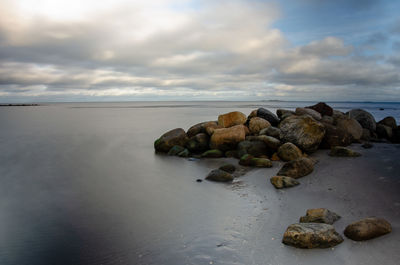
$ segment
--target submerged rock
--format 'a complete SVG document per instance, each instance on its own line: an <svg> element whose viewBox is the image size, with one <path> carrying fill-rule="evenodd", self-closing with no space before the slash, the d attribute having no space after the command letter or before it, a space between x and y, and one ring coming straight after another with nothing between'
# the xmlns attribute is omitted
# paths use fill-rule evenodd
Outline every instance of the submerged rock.
<svg viewBox="0 0 400 265"><path fill-rule="evenodd" d="M238 143L245 140L245 136L246 134L244 125L237 125L229 128L215 129L215 130L211 137L210 142L210 148L213 149L217 149L225 151L230 150L236 149Z"/></svg>
<svg viewBox="0 0 400 265"><path fill-rule="evenodd" d="M167 132L154 142L154 146L155 150L159 152L163 152L167 153L173 146L177 145L181 146L185 146L185 145L188 140L188 138L185 132L182 128L178 128Z"/></svg>
<svg viewBox="0 0 400 265"><path fill-rule="evenodd" d="M290 225L285 232L283 238L282 243L299 248L327 248L335 246L343 242L343 238L336 232L334 227L330 224L318 223L299 223Z"/></svg>
<svg viewBox="0 0 400 265"><path fill-rule="evenodd" d="M266 120L262 118L258 117L253 117L255 118L251 118L249 122L249 129L251 134L258 135L261 130L266 128L271 127L271 123Z"/></svg>
<svg viewBox="0 0 400 265"><path fill-rule="evenodd" d="M229 182L233 180L234 178L231 174L223 170L218 169L214 169L216 170L212 170L207 176L206 179L209 180L219 182Z"/></svg>
<svg viewBox="0 0 400 265"><path fill-rule="evenodd" d="M365 128L373 132L374 131L376 130L376 122L373 116L368 112L364 110L360 109L353 109L348 112L348 116L357 120L363 128Z"/></svg>
<svg viewBox="0 0 400 265"><path fill-rule="evenodd" d="M329 154L330 156L345 157L357 157L361 156L361 154L352 150L351 149L339 146L336 146L332 148Z"/></svg>
<svg viewBox="0 0 400 265"><path fill-rule="evenodd" d="M291 143L288 142L280 146L277 153L280 158L284 161L289 161L297 159L302 157L302 153L300 149L295 145Z"/></svg>
<svg viewBox="0 0 400 265"><path fill-rule="evenodd" d="M320 102L316 104L311 106L305 107L306 108L312 109L316 111L322 115L322 116L326 115L327 116L332 116L333 114L333 110L330 106L323 102Z"/></svg>
<svg viewBox="0 0 400 265"><path fill-rule="evenodd" d="M273 126L277 126L279 122L279 120L277 116L275 114L268 110L264 108L259 108L257 111L257 117L258 117L262 118L266 120Z"/></svg>
<svg viewBox="0 0 400 265"><path fill-rule="evenodd" d="M223 126L221 127L228 128L237 125L241 125L245 123L247 120L247 119L246 115L241 112L237 111L233 111L235 112L230 112L225 114L219 115L218 120L218 125Z"/></svg>
<svg viewBox="0 0 400 265"><path fill-rule="evenodd" d="M391 232L392 228L389 222L382 218L370 217L371 218L366 218L355 222L347 226L344 232L345 236L353 240L358 241L366 240L378 237L386 234Z"/></svg>
<svg viewBox="0 0 400 265"><path fill-rule="evenodd" d="M278 189L287 188L299 185L300 183L293 178L285 176L275 176L270 178L270 181L273 186Z"/></svg>
<svg viewBox="0 0 400 265"><path fill-rule="evenodd" d="M319 208L315 209L308 209L305 216L300 217L300 222L303 223L321 223L332 224L341 218L339 215L324 208Z"/></svg>
<svg viewBox="0 0 400 265"><path fill-rule="evenodd" d="M314 167L314 164L312 160L308 158L303 157L303 158L296 159L288 162L284 164L277 174L278 175L291 177L296 179L305 176L309 174L313 171Z"/></svg>
<svg viewBox="0 0 400 265"><path fill-rule="evenodd" d="M234 165L230 164L225 164L220 167L219 168L219 169L227 172L231 174L235 172L236 168Z"/></svg>

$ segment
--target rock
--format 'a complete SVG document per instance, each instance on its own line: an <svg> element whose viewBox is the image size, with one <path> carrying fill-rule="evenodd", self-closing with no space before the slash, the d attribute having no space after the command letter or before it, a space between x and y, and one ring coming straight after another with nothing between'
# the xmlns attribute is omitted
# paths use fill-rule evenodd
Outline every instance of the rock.
<svg viewBox="0 0 400 265"><path fill-rule="evenodd" d="M167 132L154 142L154 147L157 152L163 152L167 153L173 146L177 145L181 146L185 146L185 145L188 140L188 138L184 130L180 128L178 128Z"/></svg>
<svg viewBox="0 0 400 265"><path fill-rule="evenodd" d="M299 223L290 225L285 232L283 238L282 243L299 248L327 248L335 246L343 242L343 238L336 232L334 227L330 224L316 223Z"/></svg>
<svg viewBox="0 0 400 265"><path fill-rule="evenodd" d="M267 154L268 150L267 146L264 142L260 141L250 141L246 140L241 142L238 144L238 156L241 157L246 154L249 154L256 157L259 157Z"/></svg>
<svg viewBox="0 0 400 265"><path fill-rule="evenodd" d="M249 129L251 134L258 135L261 130L267 128L271 126L271 124L266 120L262 118L258 117L253 117L255 118L251 118L249 122Z"/></svg>
<svg viewBox="0 0 400 265"><path fill-rule="evenodd" d="M371 134L371 132L367 129L363 128L361 139L366 141L370 141L372 137Z"/></svg>
<svg viewBox="0 0 400 265"><path fill-rule="evenodd" d="M303 158L296 159L285 163L282 167L277 174L277 175L282 176L286 176L291 177L296 179L305 176L309 174L313 171L314 167L314 164L312 160L308 158L303 157Z"/></svg>
<svg viewBox="0 0 400 265"><path fill-rule="evenodd" d="M322 118L321 114L316 111L312 109L304 108L296 108L295 113L300 116L301 115L308 115L312 117L314 119L318 121L322 119Z"/></svg>
<svg viewBox="0 0 400 265"><path fill-rule="evenodd" d="M330 124L324 124L325 128L325 134L323 139L320 145L321 148L324 148L329 149L335 146L346 146L350 145L353 141L353 139L352 135L347 132L348 131Z"/></svg>
<svg viewBox="0 0 400 265"><path fill-rule="evenodd" d="M169 150L168 155L171 156L176 156L180 153L185 150L185 148L181 146L177 145L174 146Z"/></svg>
<svg viewBox="0 0 400 265"><path fill-rule="evenodd" d="M196 182L202 182L202 179L196 179Z"/></svg>
<svg viewBox="0 0 400 265"><path fill-rule="evenodd" d="M289 142L280 146L277 153L279 157L280 158L284 161L289 161L297 159L302 157L302 153L300 149L295 145Z"/></svg>
<svg viewBox="0 0 400 265"><path fill-rule="evenodd" d="M381 236L391 232L392 228L389 222L382 218L370 217L371 218L366 218L353 223L347 226L344 232L345 236L353 240L358 241L367 240Z"/></svg>
<svg viewBox="0 0 400 265"><path fill-rule="evenodd" d="M290 116L295 115L295 112L293 111L282 109L277 109L276 113L280 120L284 120L286 118Z"/></svg>
<svg viewBox="0 0 400 265"><path fill-rule="evenodd" d="M339 215L324 208L319 208L315 209L308 209L305 216L300 217L300 222L303 223L321 223L332 224L341 218Z"/></svg>
<svg viewBox="0 0 400 265"><path fill-rule="evenodd" d="M272 126L265 128L260 131L259 134L260 135L265 135L273 137L279 139L280 135L280 129L279 129L275 127Z"/></svg>
<svg viewBox="0 0 400 265"><path fill-rule="evenodd" d="M208 134L204 133L200 133L190 138L190 139L186 144L186 146L190 152L197 153L203 152L209 148L209 138Z"/></svg>
<svg viewBox="0 0 400 265"><path fill-rule="evenodd" d="M336 146L332 148L329 154L330 156L343 157L357 157L361 156L361 154L350 149L344 147L338 146Z"/></svg>
<svg viewBox="0 0 400 265"><path fill-rule="evenodd" d="M357 120L363 128L365 128L373 132L376 130L376 122L373 116L368 112L364 110L360 109L352 109L347 113L350 118L353 118Z"/></svg>
<svg viewBox="0 0 400 265"><path fill-rule="evenodd" d="M225 171L219 169L215 169L210 172L206 178L208 180L219 182L229 182L233 180L234 178L231 174Z"/></svg>
<svg viewBox="0 0 400 265"><path fill-rule="evenodd" d="M207 158L219 158L224 156L224 153L220 150L216 149L212 149L207 151L206 151L200 155L202 156L200 157Z"/></svg>
<svg viewBox="0 0 400 265"><path fill-rule="evenodd" d="M384 138L388 139L392 138L393 134L393 131L391 127L381 124L377 124L376 127L376 132L379 138Z"/></svg>
<svg viewBox="0 0 400 265"><path fill-rule="evenodd" d="M251 155L247 154L244 154L240 159L239 164L244 166L263 167L268 167L266 168L272 167L272 163L269 159L263 158L256 158Z"/></svg>
<svg viewBox="0 0 400 265"><path fill-rule="evenodd" d="M211 137L210 142L210 148L213 149L218 149L223 151L236 149L238 143L245 140L245 126L243 125L237 125L229 128L215 129L215 130Z"/></svg>
<svg viewBox="0 0 400 265"><path fill-rule="evenodd" d="M363 132L363 128L362 127L357 120L344 116L343 118L337 119L336 120L336 127L339 129L344 131L348 133L352 136L353 140L360 140L362 136Z"/></svg>
<svg viewBox="0 0 400 265"><path fill-rule="evenodd" d="M276 126L278 125L280 120L278 118L275 114L264 108L259 108L257 111L257 117L263 118L264 119L268 121L272 126Z"/></svg>
<svg viewBox="0 0 400 265"><path fill-rule="evenodd" d="M231 174L235 172L236 168L234 165L230 164L225 164L223 165L219 168L219 169L227 172Z"/></svg>
<svg viewBox="0 0 400 265"><path fill-rule="evenodd" d="M333 114L333 110L330 106L323 102L320 102L316 104L311 106L305 107L306 108L312 109L316 111L322 115L322 116L326 115L327 116L332 116Z"/></svg>
<svg viewBox="0 0 400 265"><path fill-rule="evenodd" d="M275 177L271 177L270 180L271 184L277 189L287 188L299 185L300 183L293 178L285 176L273 176Z"/></svg>
<svg viewBox="0 0 400 265"><path fill-rule="evenodd" d="M221 127L228 128L237 125L241 125L245 123L247 120L247 119L246 115L241 112L235 111L233 112L228 113L220 115L219 114L218 121L218 125L223 126Z"/></svg>
<svg viewBox="0 0 400 265"><path fill-rule="evenodd" d="M257 111L259 110L255 109L257 110L253 110L249 115L247 118L247 120L250 120L252 118L257 117Z"/></svg>
<svg viewBox="0 0 400 265"><path fill-rule="evenodd" d="M215 129L220 129L224 127L221 126L217 124L219 123L215 122L209 122L204 125L205 132L210 136L214 133Z"/></svg>
<svg viewBox="0 0 400 265"><path fill-rule="evenodd" d="M274 155L271 156L271 161L280 161L281 160L277 153L276 152L272 154Z"/></svg>
<svg viewBox="0 0 400 265"><path fill-rule="evenodd" d="M392 139L389 139L394 143L400 143L400 126L397 127L397 128L393 130L393 134Z"/></svg>
<svg viewBox="0 0 400 265"><path fill-rule="evenodd" d="M209 121L205 122L202 122L192 126L192 128L191 126L187 132L187 136L190 138L200 133L206 133L206 127L209 126L217 125L217 122L213 121Z"/></svg>
<svg viewBox="0 0 400 265"><path fill-rule="evenodd" d="M365 143L361 145L361 146L366 149L369 149L373 147L373 144L372 144L368 142Z"/></svg>
<svg viewBox="0 0 400 265"><path fill-rule="evenodd" d="M386 117L377 123L380 124L390 127L393 131L393 129L396 129L397 125L395 118L391 116L387 116L389 117Z"/></svg>
<svg viewBox="0 0 400 265"><path fill-rule="evenodd" d="M317 150L325 134L325 127L320 123L316 121L308 115L301 116L292 116L287 118L280 123L279 127L281 131L280 138L283 142L291 142L303 150L307 152L312 152Z"/></svg>
<svg viewBox="0 0 400 265"><path fill-rule="evenodd" d="M335 119L331 116L323 115L325 116L322 116L321 122L324 123L330 124L333 125L335 121Z"/></svg>
<svg viewBox="0 0 400 265"><path fill-rule="evenodd" d="M236 150L229 150L225 152L225 156L229 158L233 157L234 158L240 158L239 154L238 156L238 151Z"/></svg>
<svg viewBox="0 0 400 265"><path fill-rule="evenodd" d="M247 135L246 140L251 141L261 141L265 143L268 148L276 151L281 144L280 140L277 139L273 137L264 135L260 135L258 136L248 136Z"/></svg>
<svg viewBox="0 0 400 265"><path fill-rule="evenodd" d="M189 150L185 148L185 149L177 155L180 157L189 157L190 155L190 154Z"/></svg>

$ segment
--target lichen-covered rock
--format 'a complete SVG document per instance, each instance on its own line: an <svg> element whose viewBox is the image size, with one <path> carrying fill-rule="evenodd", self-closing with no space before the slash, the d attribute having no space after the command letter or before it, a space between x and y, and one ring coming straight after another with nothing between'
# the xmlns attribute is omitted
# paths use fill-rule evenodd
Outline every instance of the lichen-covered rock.
<svg viewBox="0 0 400 265"><path fill-rule="evenodd" d="M318 208L314 209L308 209L305 216L300 217L300 222L303 223L321 223L332 224L341 218L339 215L327 209L323 208Z"/></svg>
<svg viewBox="0 0 400 265"><path fill-rule="evenodd" d="M295 112L297 116L298 115L309 115L313 118L318 121L322 119L322 118L321 114L316 111L312 109L306 108L296 108Z"/></svg>
<svg viewBox="0 0 400 265"><path fill-rule="evenodd" d="M234 165L230 164L225 164L220 167L219 168L219 169L227 172L231 174L235 172L236 168Z"/></svg>
<svg viewBox="0 0 400 265"><path fill-rule="evenodd" d="M293 224L288 227L284 234L282 242L284 244L299 248L327 248L335 246L343 242L343 238L336 232L334 227L330 224L316 223L299 223L297 224Z"/></svg>
<svg viewBox="0 0 400 265"><path fill-rule="evenodd" d="M301 158L289 161L284 164L277 174L277 175L282 176L286 176L291 177L296 179L305 176L309 174L313 171L314 167L314 164L312 160L308 158L303 157Z"/></svg>
<svg viewBox="0 0 400 265"><path fill-rule="evenodd" d="M392 128L386 125L381 124L377 124L376 127L376 132L378 136L378 137L383 138L389 139L392 138L393 134L393 132Z"/></svg>
<svg viewBox="0 0 400 265"><path fill-rule="evenodd" d="M389 127L393 129L396 129L397 125L395 118L391 116L387 116L389 117L386 117L377 123L380 124L381 124Z"/></svg>
<svg viewBox="0 0 400 265"><path fill-rule="evenodd" d="M280 129L272 126L265 128L260 131L259 134L260 135L265 135L273 137L279 139L280 135Z"/></svg>
<svg viewBox="0 0 400 265"><path fill-rule="evenodd" d="M185 132L182 128L178 128L167 132L154 142L154 147L157 152L163 152L167 153L173 146L177 145L181 146L185 146L185 145L188 140L188 138Z"/></svg>
<svg viewBox="0 0 400 265"><path fill-rule="evenodd" d="M362 127L357 120L343 116L344 117L335 120L336 127L339 129L344 131L348 133L352 136L353 140L360 140L362 136L363 132L363 128Z"/></svg>
<svg viewBox="0 0 400 265"><path fill-rule="evenodd" d="M279 122L279 120L277 116L275 114L264 108L259 108L257 111L257 117L258 117L262 118L266 120L273 126L277 126Z"/></svg>
<svg viewBox="0 0 400 265"><path fill-rule="evenodd" d="M280 146L277 153L279 157L280 158L284 161L289 161L297 159L302 157L302 153L300 149L295 145L289 142Z"/></svg>
<svg viewBox="0 0 400 265"><path fill-rule="evenodd" d="M311 106L305 107L306 108L312 109L316 111L322 115L322 116L326 115L327 116L332 116L333 114L333 110L330 106L323 102L320 102L316 104Z"/></svg>
<svg viewBox="0 0 400 265"><path fill-rule="evenodd" d="M270 180L271 184L277 189L287 188L296 186L300 184L298 181L293 178L285 176L273 176L275 177L271 177Z"/></svg>
<svg viewBox="0 0 400 265"><path fill-rule="evenodd" d="M261 130L267 128L271 126L271 124L266 120L262 118L258 117L255 117L250 119L248 128L249 128L251 134L258 135Z"/></svg>
<svg viewBox="0 0 400 265"><path fill-rule="evenodd" d="M371 218L366 218L355 222L347 226L344 232L345 236L351 239L356 241L360 241L372 239L386 234L391 232L392 228L389 222L382 218L370 217Z"/></svg>
<svg viewBox="0 0 400 265"><path fill-rule="evenodd" d="M246 140L239 143L237 148L239 157L241 157L246 154L249 154L256 157L259 157L267 154L268 150L267 145L262 141L250 141Z"/></svg>
<svg viewBox="0 0 400 265"><path fill-rule="evenodd" d="M215 149L210 149L212 150L208 150L201 154L201 157L206 158L219 158L224 156L224 154L221 150Z"/></svg>
<svg viewBox="0 0 400 265"><path fill-rule="evenodd" d="M189 139L185 146L190 152L197 153L203 152L209 148L209 141L210 137L205 133L198 133Z"/></svg>
<svg viewBox="0 0 400 265"><path fill-rule="evenodd" d="M307 152L312 152L317 150L325 134L325 129L324 125L307 115L301 116L291 116L287 118L280 123L279 127L281 131L280 138L283 142L291 142L303 150Z"/></svg>
<svg viewBox="0 0 400 265"><path fill-rule="evenodd" d="M234 178L231 174L223 170L218 169L214 169L216 170L212 170L207 176L206 179L209 180L219 182L229 182L233 180Z"/></svg>
<svg viewBox="0 0 400 265"><path fill-rule="evenodd" d="M324 123L325 129L325 134L323 139L320 145L321 148L324 148L329 149L335 146L346 146L350 145L353 141L353 137L352 136L347 130L337 127L333 125Z"/></svg>
<svg viewBox="0 0 400 265"><path fill-rule="evenodd" d="M241 112L235 111L233 112L231 112L224 114L218 116L218 125L223 126L221 127L228 128L237 125L241 125L245 123L247 120L247 119L246 115Z"/></svg>
<svg viewBox="0 0 400 265"><path fill-rule="evenodd" d="M224 151L236 149L238 143L245 140L246 133L245 132L245 126L243 125L237 125L229 128L215 129L215 130L211 137L210 142L210 148L213 149L218 149Z"/></svg>
<svg viewBox="0 0 400 265"><path fill-rule="evenodd" d="M351 149L339 146L336 146L332 148L329 154L330 156L343 157L357 157L361 156L361 154L352 150Z"/></svg>
<svg viewBox="0 0 400 265"><path fill-rule="evenodd" d="M244 166L261 167L268 167L266 168L272 167L272 163L269 159L265 158L256 158L251 155L247 154L244 154L240 159L239 164Z"/></svg>
<svg viewBox="0 0 400 265"><path fill-rule="evenodd" d="M373 132L376 130L376 122L373 116L368 112L364 110L360 109L352 109L347 113L350 118L353 118L357 120L363 128L365 128Z"/></svg>
<svg viewBox="0 0 400 265"><path fill-rule="evenodd" d="M185 150L185 148L181 146L177 145L174 146L169 150L168 155L171 156L176 156L180 153Z"/></svg>

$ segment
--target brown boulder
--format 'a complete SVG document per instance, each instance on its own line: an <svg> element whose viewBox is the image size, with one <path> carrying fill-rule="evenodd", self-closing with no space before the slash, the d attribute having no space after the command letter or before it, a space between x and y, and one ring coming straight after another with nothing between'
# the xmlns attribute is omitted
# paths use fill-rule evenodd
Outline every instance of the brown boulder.
<svg viewBox="0 0 400 265"><path fill-rule="evenodd" d="M362 127L357 120L344 116L343 118L336 119L336 123L335 125L341 130L345 131L351 135L354 141L355 139L356 141L361 139L363 133L363 129Z"/></svg>
<svg viewBox="0 0 400 265"><path fill-rule="evenodd" d="M306 108L312 109L316 111L322 115L322 116L326 115L328 116L332 116L333 114L333 110L330 106L323 102L320 102L316 104L311 106L305 107Z"/></svg>
<svg viewBox="0 0 400 265"><path fill-rule="evenodd" d="M392 228L389 222L382 218L370 217L371 218L366 218L353 223L347 226L344 232L345 236L353 240L357 241L361 241L370 239L378 237L391 232Z"/></svg>
<svg viewBox="0 0 400 265"><path fill-rule="evenodd" d="M213 149L218 149L224 151L236 149L237 144L240 142L245 140L245 126L243 125L237 125L229 128L215 129L215 130L211 137L210 142L210 148Z"/></svg>
<svg viewBox="0 0 400 265"><path fill-rule="evenodd" d="M392 138L393 134L393 132L392 128L386 125L381 124L377 124L376 128L376 132L379 138L384 138L388 139Z"/></svg>
<svg viewBox="0 0 400 265"><path fill-rule="evenodd" d="M295 113L300 116L301 115L308 115L312 117L313 118L318 121L322 119L322 118L321 114L316 111L312 109L304 108L296 108Z"/></svg>
<svg viewBox="0 0 400 265"><path fill-rule="evenodd" d="M262 118L258 117L253 117L255 118L251 118L249 122L249 129L251 134L258 135L261 130L266 128L271 127L271 124L266 120Z"/></svg>
<svg viewBox="0 0 400 265"><path fill-rule="evenodd" d="M324 123L325 129L325 134L320 146L321 148L325 148L328 149L335 146L346 146L350 145L353 141L353 139L352 135L348 133L345 129L337 127L333 125Z"/></svg>
<svg viewBox="0 0 400 265"><path fill-rule="evenodd" d="M185 145L188 140L188 138L185 132L182 128L178 128L167 132L154 142L154 146L155 150L159 152L163 152L167 153L172 147L176 145L181 146L185 146Z"/></svg>
<svg viewBox="0 0 400 265"><path fill-rule="evenodd" d="M313 171L314 167L314 164L312 160L308 158L303 157L303 158L296 159L285 163L282 167L277 174L277 175L282 176L286 176L294 178L299 178L305 176L309 174Z"/></svg>
<svg viewBox="0 0 400 265"><path fill-rule="evenodd" d="M339 215L324 208L319 208L315 209L308 209L305 216L300 217L300 222L303 223L323 223L332 224L341 218Z"/></svg>
<svg viewBox="0 0 400 265"><path fill-rule="evenodd" d="M380 121L379 120L378 124L382 124L383 125L388 126L393 129L396 129L397 125L395 118L391 116L387 116L389 117L386 117Z"/></svg>
<svg viewBox="0 0 400 265"><path fill-rule="evenodd" d="M223 126L221 127L228 128L237 125L241 125L245 123L246 123L247 119L246 115L241 112L235 111L233 112L228 113L220 115L219 114L218 121L218 125Z"/></svg>
<svg viewBox="0 0 400 265"><path fill-rule="evenodd" d="M289 161L297 159L302 157L302 153L300 149L295 145L291 143L288 142L280 146L277 153L279 157L280 158L284 161Z"/></svg>
<svg viewBox="0 0 400 265"><path fill-rule="evenodd" d="M271 184L277 189L287 188L296 186L300 184L298 181L293 178L285 176L273 176L275 177L271 177L270 180Z"/></svg>

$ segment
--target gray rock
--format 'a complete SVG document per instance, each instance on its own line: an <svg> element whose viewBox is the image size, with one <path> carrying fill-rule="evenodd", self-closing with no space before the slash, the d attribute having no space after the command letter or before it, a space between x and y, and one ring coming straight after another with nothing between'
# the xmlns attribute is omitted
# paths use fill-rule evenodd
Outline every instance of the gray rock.
<svg viewBox="0 0 400 265"><path fill-rule="evenodd" d="M319 208L315 209L308 209L305 216L300 217L300 222L303 223L321 223L332 224L341 218L339 215L324 208Z"/></svg>
<svg viewBox="0 0 400 265"><path fill-rule="evenodd" d="M366 218L355 222L347 226L344 232L345 236L353 240L358 241L368 240L374 238L384 235L391 232L392 228L389 222L382 218L370 217L371 218Z"/></svg>
<svg viewBox="0 0 400 265"><path fill-rule="evenodd" d="M395 118L391 116L387 116L389 117L386 117L380 121L379 120L378 124L382 124L383 125L388 126L393 129L396 129L397 125Z"/></svg>
<svg viewBox="0 0 400 265"><path fill-rule="evenodd" d="M373 132L374 131L376 130L376 122L373 116L368 112L364 110L360 109L352 109L346 114L351 118L353 118L357 120L363 128L365 128Z"/></svg>
<svg viewBox="0 0 400 265"><path fill-rule="evenodd" d="M322 117L320 113L312 109L306 108L296 108L295 112L297 116L298 115L309 115L313 118L318 121L322 119Z"/></svg>
<svg viewBox="0 0 400 265"><path fill-rule="evenodd" d="M389 139L392 138L393 134L393 132L392 128L386 125L381 124L377 124L376 127L376 132L378 136L378 137L383 138Z"/></svg>
<svg viewBox="0 0 400 265"><path fill-rule="evenodd" d="M270 127L262 129L259 133L259 135L264 135L273 137L279 139L280 135L280 129L272 126L270 126Z"/></svg>

